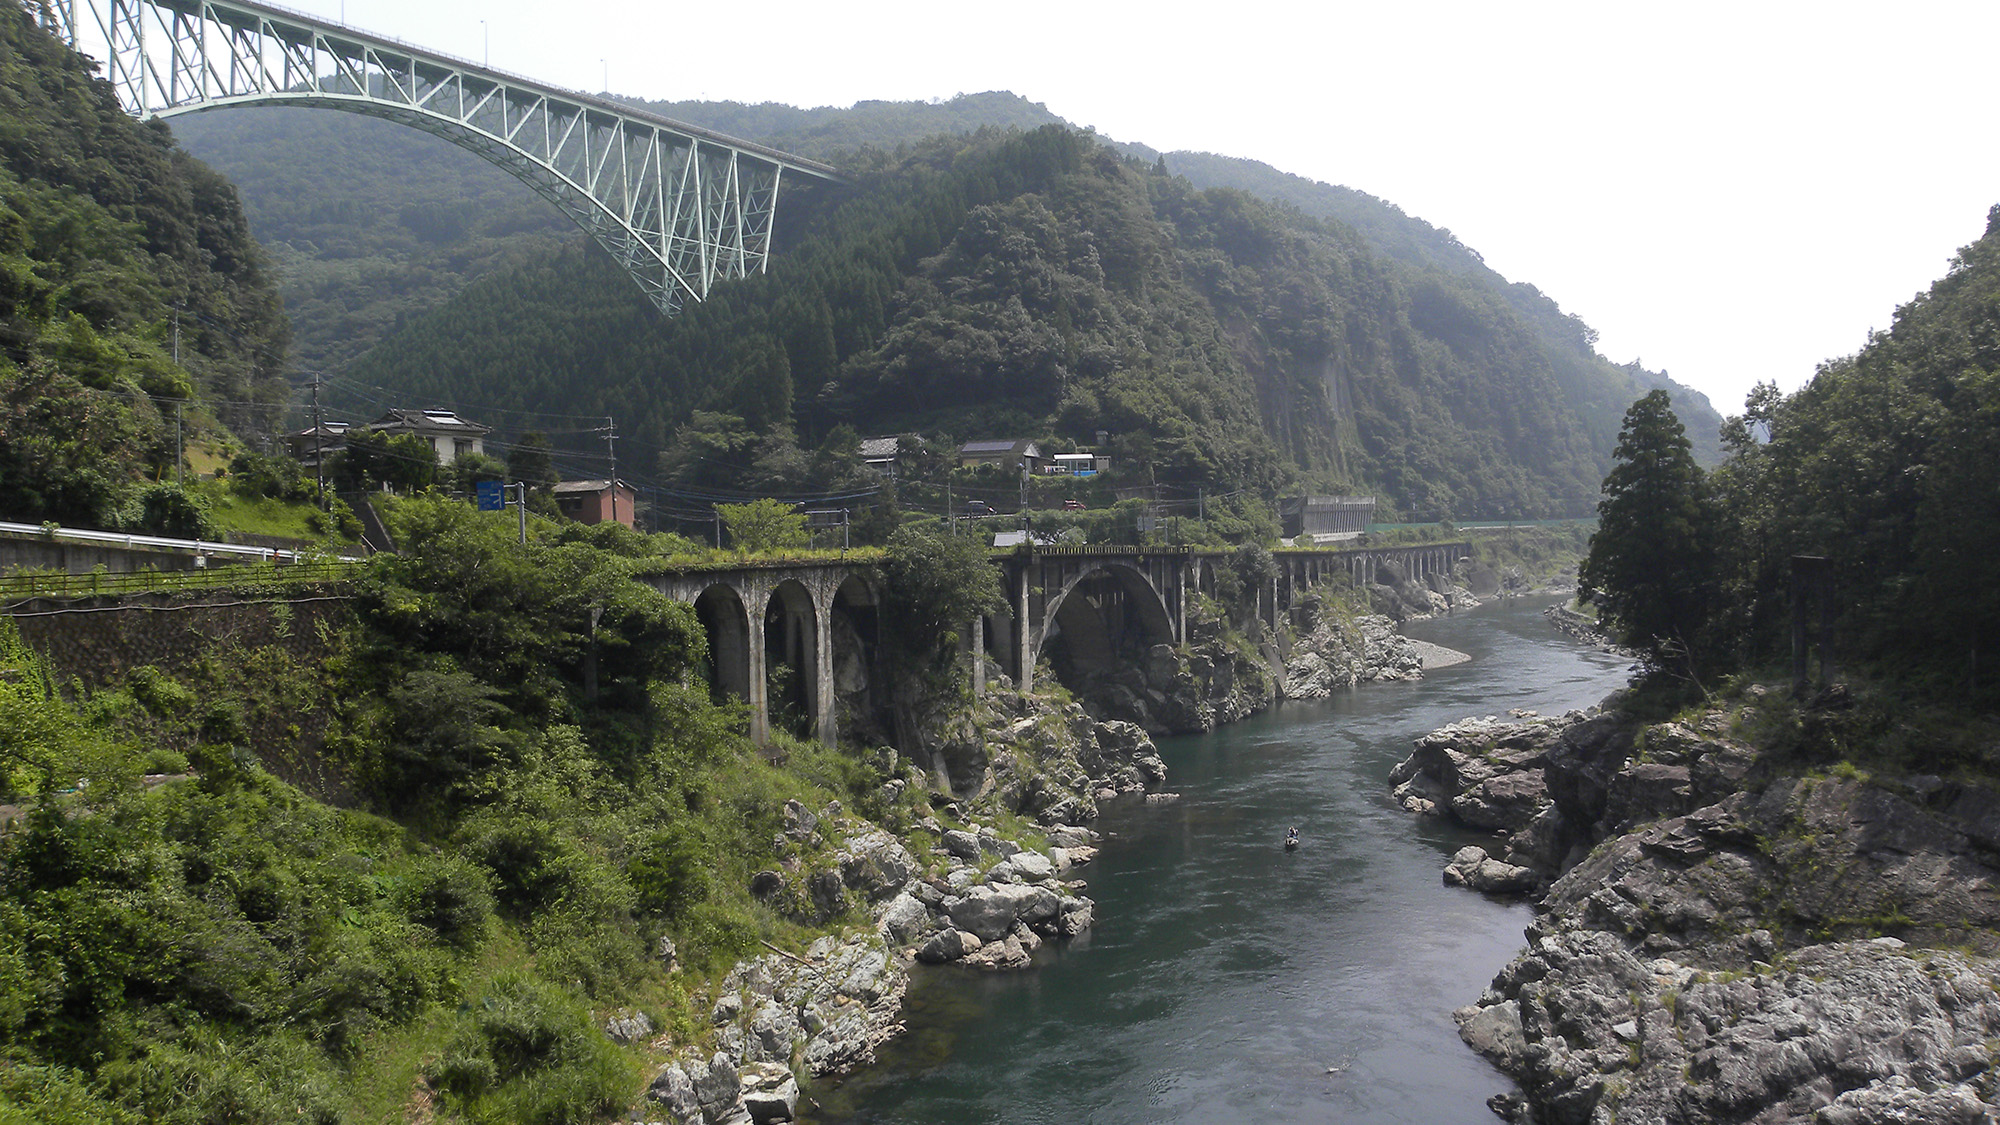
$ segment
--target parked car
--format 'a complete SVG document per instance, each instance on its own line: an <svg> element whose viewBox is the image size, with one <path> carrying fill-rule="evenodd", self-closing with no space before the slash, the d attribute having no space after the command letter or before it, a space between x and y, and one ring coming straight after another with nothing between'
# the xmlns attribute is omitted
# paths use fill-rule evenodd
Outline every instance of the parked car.
<svg viewBox="0 0 2000 1125"><path fill-rule="evenodd" d="M996 514L994 508L986 502L981 500L971 500L966 503L964 511L967 517L984 517Z"/></svg>
<svg viewBox="0 0 2000 1125"><path fill-rule="evenodd" d="M1062 504L1062 510L1069 511L1078 511L1085 510L1086 506L1082 501L1072 498L1066 498Z"/></svg>

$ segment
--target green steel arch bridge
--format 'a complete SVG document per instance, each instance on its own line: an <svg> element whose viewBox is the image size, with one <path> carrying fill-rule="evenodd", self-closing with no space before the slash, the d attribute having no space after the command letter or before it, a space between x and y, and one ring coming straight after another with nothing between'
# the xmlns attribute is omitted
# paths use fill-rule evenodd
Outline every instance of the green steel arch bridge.
<svg viewBox="0 0 2000 1125"><path fill-rule="evenodd" d="M296 105L338 109L393 121L445 138L510 172L568 215L618 261L662 313L672 316L687 300L703 301L718 282L766 270L780 185L788 177L839 182L836 168L638 110L612 100L559 88L318 17L248 0L29 0L43 26L79 51L97 58L126 110L142 120L243 105Z"/></svg>

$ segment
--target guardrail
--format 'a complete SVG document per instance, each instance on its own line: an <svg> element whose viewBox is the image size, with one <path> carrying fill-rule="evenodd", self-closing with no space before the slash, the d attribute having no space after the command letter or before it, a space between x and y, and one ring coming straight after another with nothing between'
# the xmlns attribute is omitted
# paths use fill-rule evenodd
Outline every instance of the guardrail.
<svg viewBox="0 0 2000 1125"><path fill-rule="evenodd" d="M182 539L46 525L0 522L0 534L58 542L84 543L127 548L154 548L189 553L297 562L305 557L300 552L288 549L234 544L214 541ZM341 561L361 561L351 556L340 556Z"/></svg>
<svg viewBox="0 0 2000 1125"><path fill-rule="evenodd" d="M344 581L357 576L368 564L364 561L323 560L266 566L235 565L201 569L162 571L104 572L77 574L27 572L0 576L0 599L17 599L42 596L73 597L230 588L261 585Z"/></svg>

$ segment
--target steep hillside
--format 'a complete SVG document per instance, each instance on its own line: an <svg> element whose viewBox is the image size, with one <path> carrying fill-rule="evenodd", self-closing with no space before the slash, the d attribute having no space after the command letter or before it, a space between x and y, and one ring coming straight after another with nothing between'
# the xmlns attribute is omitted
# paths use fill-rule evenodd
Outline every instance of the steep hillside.
<svg viewBox="0 0 2000 1125"><path fill-rule="evenodd" d="M1441 270L1413 271L1375 255L1354 231L1234 192L1204 192L1059 127L921 144L861 175L855 187L804 201L786 251L768 276L735 286L670 323L650 321L631 287L584 255L563 268L501 274L406 329L350 370L356 380L453 401L613 414L638 450L662 449L691 409L730 413L758 428L794 420L812 437L843 423L865 432L1035 433L1083 443L1108 430L1113 453L1156 480L1219 491L1291 486L1375 488L1415 512L1478 516L1568 514L1590 510L1604 456L1567 401L1556 367L1504 302Z"/></svg>
<svg viewBox="0 0 2000 1125"><path fill-rule="evenodd" d="M288 329L230 184L174 146L165 129L135 123L81 61L40 30L19 6L0 6L0 505L3 518L95 523L115 522L139 480L172 472L178 409L193 428L266 426L288 392L281 380Z"/></svg>
<svg viewBox="0 0 2000 1125"><path fill-rule="evenodd" d="M327 110L250 107L175 119L172 130L181 144L227 174L242 194L254 231L269 252L282 282L286 308L295 326L299 366L306 371L338 372L409 318L454 297L468 282L501 266L535 259L574 235L574 226L522 183L491 164L436 137L377 119Z"/></svg>
<svg viewBox="0 0 2000 1125"><path fill-rule="evenodd" d="M1653 389L1668 390L1694 444L1697 459L1706 465L1720 461L1719 429L1722 419L1705 395L1635 363L1616 366L1595 352L1596 332L1529 283L1512 283L1486 265L1477 251L1461 243L1449 230L1439 229L1384 200L1350 188L1309 180L1252 160L1186 151L1159 155L1141 146L1126 146L1149 159L1161 158L1167 168L1201 188L1228 187L1292 205L1305 213L1344 224L1359 232L1373 251L1415 269L1442 271L1481 291L1501 297L1524 328L1532 334L1597 445L1614 442L1623 410L1636 398Z"/></svg>

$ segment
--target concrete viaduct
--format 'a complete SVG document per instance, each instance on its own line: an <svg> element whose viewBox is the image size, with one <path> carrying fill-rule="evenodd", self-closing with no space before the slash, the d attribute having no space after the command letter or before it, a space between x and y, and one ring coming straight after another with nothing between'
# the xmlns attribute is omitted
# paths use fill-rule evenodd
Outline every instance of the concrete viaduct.
<svg viewBox="0 0 2000 1125"><path fill-rule="evenodd" d="M656 575L649 580L670 597L692 605L708 637L712 688L748 704L752 738L767 742L774 725L830 743L838 738L841 707L859 704L887 674L878 659L881 577L873 565L864 562L770 563L749 560ZM1137 647L1185 642L1192 593L1213 594L1229 553L1189 548L1022 548L994 556L1007 598L1007 609L967 626L967 641L1025 689L1032 686L1038 662L1058 655L1057 666L1103 667ZM1418 583L1450 574L1468 545L1456 542L1386 548L1273 551L1278 572L1257 591L1258 616L1272 626L1312 586L1344 573L1359 586L1375 582L1386 565ZM971 661L976 690L984 690L985 658Z"/></svg>

